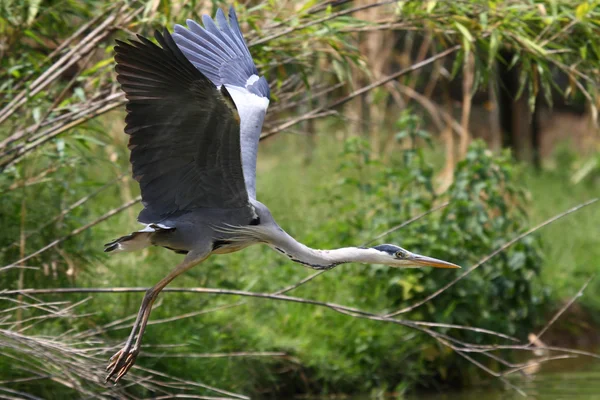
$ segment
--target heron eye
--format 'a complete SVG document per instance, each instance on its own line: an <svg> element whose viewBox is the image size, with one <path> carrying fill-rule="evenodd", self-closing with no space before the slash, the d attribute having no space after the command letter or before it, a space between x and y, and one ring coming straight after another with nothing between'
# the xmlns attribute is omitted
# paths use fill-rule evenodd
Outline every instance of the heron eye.
<svg viewBox="0 0 600 400"><path fill-rule="evenodd" d="M395 255L397 258L401 259L406 257L406 252L405 252L401 250L400 250L396 252Z"/></svg>

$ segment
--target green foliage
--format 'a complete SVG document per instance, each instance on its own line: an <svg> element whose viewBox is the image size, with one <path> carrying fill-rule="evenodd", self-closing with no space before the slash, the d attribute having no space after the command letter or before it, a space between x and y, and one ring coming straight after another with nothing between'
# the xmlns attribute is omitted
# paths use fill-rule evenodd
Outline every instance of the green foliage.
<svg viewBox="0 0 600 400"><path fill-rule="evenodd" d="M465 159L458 164L454 182L447 195L450 205L442 212L436 241L443 243L440 254L454 251L463 264L473 264L493 249L497 249L510 238L525 230L528 224L524 209L525 205L523 188L519 184L510 158L507 153L495 158L482 142L475 142L470 148ZM539 274L542 260L538 241L533 237L527 237L507 250L498 257L484 264L479 271L464 282L450 294L456 303L449 306L460 308L462 312L453 314L453 320L460 324L484 325L491 329L500 330L512 335L524 335L537 321L536 312L544 299L542 293L536 293L535 279ZM487 310L479 315L480 320L475 322L471 318L483 309ZM433 317L441 317L440 313Z"/></svg>
<svg viewBox="0 0 600 400"><path fill-rule="evenodd" d="M595 185L597 186L600 181L600 152L585 160L584 160L583 164L579 166L574 172L571 177L571 181L576 184L582 182L584 182L590 185Z"/></svg>
<svg viewBox="0 0 600 400"><path fill-rule="evenodd" d="M271 168L262 172L258 190L282 226L307 244L323 248L356 245L448 199L451 205L406 227L385 240L417 252L446 259L468 267L524 228L523 202L516 175L507 154L496 158L479 141L470 148L468 156L457 168L456 181L447 194L437 195L434 190L429 137L419 121L410 111L403 112L396 126L398 149L389 163L373 158L364 139L352 138L344 143L342 155L335 154L338 143L323 137L314 166L302 167L297 144L274 143L261 151L262 165L280 165L284 159L288 168ZM361 320L311 306L247 299L248 305L148 327L144 350L160 357L140 356L139 364L179 377L250 394L268 391L277 397L301 393L369 392L373 390L397 390L430 385L440 380L469 380L475 372L461 358L415 331L394 325ZM540 262L535 239L518 244L485 265L439 297L402 318L476 326L524 336L536 321L535 311L544 299L535 281ZM294 295L324 301L329 301L378 312L391 312L421 299L458 275L455 270L401 270L380 266L340 266L295 291ZM267 249L255 246L239 253L213 258L178 279L177 286L205 286L271 292L291 284L310 273ZM148 252L76 263L86 267L77 277L76 286L151 286L180 259L164 250L151 248ZM136 312L141 295L98 295L79 312L94 314L69 324L45 324L45 334L54 334L73 327L80 331ZM164 294L151 319L156 320L233 303L234 299L186 294ZM230 352L235 351L285 351L294 361L264 358L230 359L162 358L168 354ZM83 245L96 247L107 239L127 232L133 225L124 213L100 229L93 230ZM41 271L27 271L27 286L65 286L66 281L49 281ZM474 342L490 342L491 338L468 332L442 329L443 333ZM56 390L51 382L45 382L28 391L43 396ZM127 333L128 323L120 329L108 332L105 338L117 342ZM185 346L165 350L152 346L176 344ZM113 193L98 200L102 204L113 201ZM136 388L131 394L145 395Z"/></svg>
<svg viewBox="0 0 600 400"><path fill-rule="evenodd" d="M474 144L456 170L455 182L447 193L436 194L428 135L411 111L405 110L392 131L398 141L390 163L375 159L360 137L346 141L341 159L332 150L340 143L323 137L314 166L304 166L298 159L298 138L261 146L260 199L270 206L281 225L308 245L326 247L358 244L447 200L450 205L386 238L413 251L447 259L467 267L527 227L519 176L506 153L495 158L479 143ZM458 372L471 376L456 355L411 330L389 324L382 325L307 306L250 300L246 306L150 326L144 343L155 356L140 357L139 364L183 378L248 393L275 395L392 390L399 391L453 377ZM0 174L1 208L0 257L5 265L35 251L91 221L135 196L138 187L126 179L113 186L110 182L129 170L126 138L122 133L122 111L72 127L58 136L44 136L45 129L71 113L85 112L92 101L100 101L116 91L111 53L115 37L128 38L133 31L149 35L154 28L198 17L205 2L147 2L139 14L94 46L90 59L64 71L51 85L25 102L0 128L0 161L4 162L23 146L42 141ZM513 59L500 62L525 65L520 83L533 94L549 88L553 66L577 74L568 92L592 95L598 76L598 3L589 1L476 2L472 1L401 1L395 14L406 29L431 32L440 51L457 42L462 48L453 68L458 73L467 53L476 55L476 86L485 82L503 45L516 51ZM288 112L301 110L305 87L351 81L350 65L364 66L353 38L353 30L371 26L350 16L332 17L345 7L321 7L311 0L289 7L275 0L236 8L259 67L272 83L274 102L269 114L271 121L288 119ZM537 311L547 298L536 282L541 262L537 238L521 241L439 297L405 316L411 319L471 325L523 336L537 320ZM180 259L157 248L108 260L101 252L101 243L137 228L134 219L136 210L118 215L25 263L38 269L4 271L0 276L2 288L85 286L152 286ZM47 1L0 1L0 87L2 108L43 73L81 37L56 54L52 52L93 17L103 17L112 3L93 1ZM378 266L365 267L347 266L339 267L294 292L298 295L386 313L417 302L457 276L457 271L422 270L404 271ZM306 276L307 271L261 247L224 257L215 257L178 280L178 284L273 292ZM559 246L545 248L553 261L544 278L563 297L567 296L578 267L590 273L599 257L594 236L580 233L597 229L593 219L582 219L568 231L575 234L565 239L560 231L551 231L552 243L568 242L570 252ZM97 327L136 312L142 295L97 295L79 309L83 317L36 322L26 333L50 337ZM232 303L230 298L166 293L153 315L155 320ZM291 358L202 359L161 357L177 354L264 350L286 351ZM75 395L58 380L24 382L18 388L45 398ZM548 178L538 190L545 202L536 217L546 216L568 203L564 196L560 207L551 201L552 195L571 191L570 187L551 190L553 179ZM7 356L1 360L2 380L27 376ZM115 344L127 334L128 322L97 337ZM108 187L82 206L61 216L61 211L109 183ZM441 330L473 343L483 338L470 332ZM119 16L133 11L140 4L125 2ZM41 311L31 307L22 318L39 318ZM15 358L44 365L44 359L25 358L15 350ZM140 397L153 394L136 389L127 389ZM150 346L166 344L186 346L166 349ZM27 134L14 141L6 140L28 129ZM76 346L100 346L91 341ZM211 10L225 3L214 1ZM103 365L106 359L89 361ZM97 384L92 391L106 390Z"/></svg>
<svg viewBox="0 0 600 400"><path fill-rule="evenodd" d="M560 222L547 227L543 232L543 249L546 259L542 273L542 280L552 291L552 299L566 299L572 297L586 280L597 274L600 249L598 245L597 227L600 220L600 208L592 206ZM556 166L537 173L530 171L524 177L524 183L531 192L531 201L535 206L530 208L531 223L538 223L554 215L556 210L568 208L598 196L600 183L594 170L590 168L589 173L581 175L581 180L573 182L571 178L595 158L582 157L566 146L562 146L549 161ZM584 295L577 302L590 312L590 317L596 322L597 311L600 306L600 296L595 295L600 292L600 280L593 279ZM576 327L568 327L568 329L579 329Z"/></svg>
<svg viewBox="0 0 600 400"><path fill-rule="evenodd" d="M398 121L403 147L392 164L387 165L371 158L367 142L359 138L352 138L346 145L346 158L341 169L342 179L332 186L329 197L335 200L330 221L335 219L335 232L345 232L341 239L359 237L362 233L383 231L429 209L443 201L450 201L444 210L402 229L391 242L396 242L413 251L449 260L465 267L469 267L527 227L524 194L508 152L494 157L482 142L472 143L465 159L458 164L453 184L447 193L437 196L433 190L433 169L425 162L423 146L416 146L417 140L427 139L426 134L415 125L415 117L406 112ZM541 307L548 298L537 282L542 261L539 243L536 238L527 238L481 266L478 270L434 300L405 315L412 319L480 327L524 337L539 320ZM403 308L428 296L456 276L456 272L430 269L397 272L393 268L377 266L375 280L387 282L384 304L378 303L389 311ZM429 373L436 370L442 378L448 378L448 366L460 361L440 350L436 344L425 342L421 361ZM455 337L474 342L481 340L481 336L462 331L454 333ZM361 194L349 201L347 195L353 189Z"/></svg>
<svg viewBox="0 0 600 400"><path fill-rule="evenodd" d="M521 91L528 89L529 103L533 108L537 94L543 94L551 105L552 88L562 91L569 100L578 101L595 98L600 80L600 72L597 67L600 60L600 42L596 39L600 33L600 3L595 0L585 0L483 1L399 1L398 13L401 19L436 35L442 48L446 48L448 43L457 43L463 45L453 67L453 76L459 71L465 59L465 54L473 54L475 58L475 89L486 82L495 60L511 67L521 65L519 81ZM571 77L567 90L556 87L556 71L560 71ZM511 59L504 59L501 52L510 49Z"/></svg>

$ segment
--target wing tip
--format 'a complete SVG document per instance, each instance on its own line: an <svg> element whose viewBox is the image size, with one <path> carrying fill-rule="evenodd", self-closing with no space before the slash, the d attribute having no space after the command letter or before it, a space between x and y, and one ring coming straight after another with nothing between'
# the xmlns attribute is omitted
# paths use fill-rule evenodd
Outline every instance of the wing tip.
<svg viewBox="0 0 600 400"><path fill-rule="evenodd" d="M253 75L260 76L240 28L234 6L230 5L227 20L224 8L218 8L213 19L208 13L201 16L201 23L186 18L187 29L184 25L175 25L173 39L186 58L191 61L193 65L211 79L215 85L228 84L248 89L256 95L270 99L270 91L267 80L263 78L249 85L247 79Z"/></svg>

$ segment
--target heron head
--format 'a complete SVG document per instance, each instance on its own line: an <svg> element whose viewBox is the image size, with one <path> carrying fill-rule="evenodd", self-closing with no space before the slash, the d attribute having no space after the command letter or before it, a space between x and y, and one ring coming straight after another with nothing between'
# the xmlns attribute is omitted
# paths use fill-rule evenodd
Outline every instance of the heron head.
<svg viewBox="0 0 600 400"><path fill-rule="evenodd" d="M455 264L434 258L416 254L397 246L389 244L381 244L372 248L380 253L382 264L383 264L395 267L412 268L428 267L453 269L462 267Z"/></svg>

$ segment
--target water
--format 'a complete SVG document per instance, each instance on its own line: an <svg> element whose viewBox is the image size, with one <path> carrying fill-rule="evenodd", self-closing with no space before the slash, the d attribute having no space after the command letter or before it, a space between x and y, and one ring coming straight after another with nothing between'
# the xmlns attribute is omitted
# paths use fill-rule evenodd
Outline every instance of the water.
<svg viewBox="0 0 600 400"><path fill-rule="evenodd" d="M551 361L542 365L538 371L529 375L515 374L509 381L527 394L527 399L546 400L600 400L600 361L582 357L574 359ZM409 397L408 400L501 400L524 399L518 392L509 388L502 389L497 386L493 387L479 387L462 391L442 393L421 394Z"/></svg>
<svg viewBox="0 0 600 400"><path fill-rule="evenodd" d="M530 371L526 374L516 373L510 376L509 382L525 392L528 397L523 397L519 392L509 387L502 388L503 384L498 381L494 382L492 377L488 385L483 385L463 390L449 391L434 393L418 393L404 397L405 400L536 400L600 400L600 360L588 357L580 356L576 358L550 361L540 365L537 371ZM357 396L349 398L353 400L371 400L372 397ZM317 397L312 400L330 399L326 397ZM594 352L598 354L599 352L597 348Z"/></svg>

